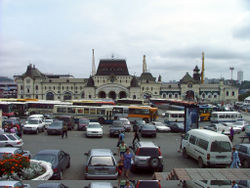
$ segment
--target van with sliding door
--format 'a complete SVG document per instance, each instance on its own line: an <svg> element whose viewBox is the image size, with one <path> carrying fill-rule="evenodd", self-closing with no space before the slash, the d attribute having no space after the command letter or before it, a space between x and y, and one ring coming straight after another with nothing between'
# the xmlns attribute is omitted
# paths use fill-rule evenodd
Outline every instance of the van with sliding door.
<svg viewBox="0 0 250 188"><path fill-rule="evenodd" d="M198 163L199 167L210 166L229 166L231 162L232 143L231 142L228 136L226 135L209 130L201 129L192 129L186 133L182 141L182 151L183 157L188 158L186 157L191 157L198 161Z"/></svg>

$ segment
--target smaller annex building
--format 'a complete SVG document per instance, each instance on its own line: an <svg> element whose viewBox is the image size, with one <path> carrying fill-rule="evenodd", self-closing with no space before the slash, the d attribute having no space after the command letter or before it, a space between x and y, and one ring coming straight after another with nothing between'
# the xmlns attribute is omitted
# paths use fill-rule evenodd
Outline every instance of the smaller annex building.
<svg viewBox="0 0 250 188"><path fill-rule="evenodd" d="M26 72L21 75L14 75L14 77L18 90L17 94L18 98L34 98L44 100L61 100L98 99L113 99L130 98L134 99L153 98L160 98L186 100L216 102L233 102L238 100L238 88L231 85L225 85L223 80L216 84L201 84L201 78L198 66L197 65L193 71L193 76L187 73L176 83L163 83L160 76L157 78L147 71L146 57L144 54L142 65L142 72L140 76L136 76L129 74L126 60L122 59L101 59L98 66L97 71L95 71L95 66L92 61L92 75L88 78L75 78L71 75L62 74L58 75L45 74L39 71L35 66L31 64L27 66Z"/></svg>

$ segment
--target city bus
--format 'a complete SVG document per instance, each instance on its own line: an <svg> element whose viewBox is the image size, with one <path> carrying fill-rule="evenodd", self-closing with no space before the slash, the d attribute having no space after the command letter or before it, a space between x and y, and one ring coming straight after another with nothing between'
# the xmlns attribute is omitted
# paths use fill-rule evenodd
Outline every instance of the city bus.
<svg viewBox="0 0 250 188"><path fill-rule="evenodd" d="M2 116L6 116L8 117L15 116L15 114L13 108L13 104L12 102L0 101L0 108L2 111Z"/></svg>
<svg viewBox="0 0 250 188"><path fill-rule="evenodd" d="M38 113L36 114L45 113L52 113L53 111L54 105L70 105L73 103L67 102L56 101L50 100L36 100L38 101L34 100L36 101L28 101L26 102L27 106L27 107L28 114L33 114Z"/></svg>
<svg viewBox="0 0 250 188"><path fill-rule="evenodd" d="M199 109L200 121L210 121L211 114L213 110L213 107L210 105L199 105Z"/></svg>
<svg viewBox="0 0 250 188"><path fill-rule="evenodd" d="M87 118L91 120L92 121L97 121L102 124L107 123L112 123L113 118L112 113L113 106L85 106L67 105L54 105L53 110L53 115L69 115L73 117L74 117L75 120L81 118Z"/></svg>
<svg viewBox="0 0 250 188"><path fill-rule="evenodd" d="M184 122L185 113L184 110L167 110L164 115L164 119L165 117L164 121L165 123L170 124L174 122Z"/></svg>
<svg viewBox="0 0 250 188"><path fill-rule="evenodd" d="M73 105L82 106L95 106L110 105L115 105L115 102L112 100L73 100L68 102L72 102Z"/></svg>
<svg viewBox="0 0 250 188"><path fill-rule="evenodd" d="M142 119L147 122L151 121L155 121L158 117L158 108L154 107L146 106L136 106L133 105L129 106L114 106L113 109L113 116L116 117L126 117L130 119L130 120L141 119Z"/></svg>
<svg viewBox="0 0 250 188"><path fill-rule="evenodd" d="M224 122L230 122L243 121L243 117L242 116L239 112L235 111L215 111L211 113L211 119L210 117L211 122L215 123Z"/></svg>
<svg viewBox="0 0 250 188"><path fill-rule="evenodd" d="M149 104L149 103L142 99L133 99L127 98L123 98L121 99L117 99L116 102L117 105L122 105L120 106L127 105L144 105L144 106Z"/></svg>

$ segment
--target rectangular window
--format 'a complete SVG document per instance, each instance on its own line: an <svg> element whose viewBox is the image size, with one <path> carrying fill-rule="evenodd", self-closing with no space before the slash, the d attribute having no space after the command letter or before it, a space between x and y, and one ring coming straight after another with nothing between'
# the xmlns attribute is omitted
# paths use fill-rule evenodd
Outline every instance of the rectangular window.
<svg viewBox="0 0 250 188"><path fill-rule="evenodd" d="M208 141L202 139L198 139L197 145L202 148L202 149L207 150L208 146Z"/></svg>
<svg viewBox="0 0 250 188"><path fill-rule="evenodd" d="M196 137L192 135L191 134L189 141L191 144L195 144L196 140Z"/></svg>
<svg viewBox="0 0 250 188"><path fill-rule="evenodd" d="M84 110L84 114L89 114L89 108L85 108Z"/></svg>

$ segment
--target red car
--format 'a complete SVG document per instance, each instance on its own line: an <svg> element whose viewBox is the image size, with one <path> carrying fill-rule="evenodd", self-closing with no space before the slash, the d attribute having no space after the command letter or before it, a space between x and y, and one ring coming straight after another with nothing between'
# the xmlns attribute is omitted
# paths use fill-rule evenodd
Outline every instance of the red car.
<svg viewBox="0 0 250 188"><path fill-rule="evenodd" d="M77 130L86 130L86 129L89 124L90 120L86 118L80 118L79 121L78 125Z"/></svg>

